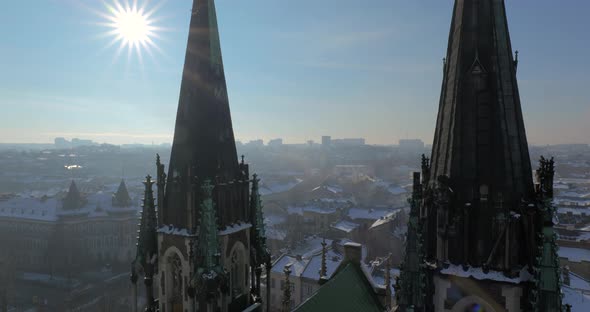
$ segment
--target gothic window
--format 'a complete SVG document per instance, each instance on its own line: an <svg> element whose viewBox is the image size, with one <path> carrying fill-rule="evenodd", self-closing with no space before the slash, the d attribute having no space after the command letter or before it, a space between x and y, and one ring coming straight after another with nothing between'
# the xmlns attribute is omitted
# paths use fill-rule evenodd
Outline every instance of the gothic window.
<svg viewBox="0 0 590 312"><path fill-rule="evenodd" d="M169 267L167 271L169 272L170 279L168 287L170 296L173 298L177 298L182 299L182 264L178 254L174 254L168 257L168 265Z"/></svg>
<svg viewBox="0 0 590 312"><path fill-rule="evenodd" d="M244 251L242 245L233 250L230 260L230 270L230 275L232 294L233 297L237 297L243 293L244 281L245 274L247 274L244 269L245 265L244 260Z"/></svg>

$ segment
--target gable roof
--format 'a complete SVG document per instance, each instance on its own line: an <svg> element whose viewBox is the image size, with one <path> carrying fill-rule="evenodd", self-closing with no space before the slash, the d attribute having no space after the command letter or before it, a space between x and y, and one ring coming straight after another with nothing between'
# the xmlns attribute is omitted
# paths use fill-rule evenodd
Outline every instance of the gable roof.
<svg viewBox="0 0 590 312"><path fill-rule="evenodd" d="M371 284L366 277L359 265L349 262L312 296L293 310L299 312L326 311L354 312L359 311L369 312L374 311L383 311L384 307L377 297Z"/></svg>

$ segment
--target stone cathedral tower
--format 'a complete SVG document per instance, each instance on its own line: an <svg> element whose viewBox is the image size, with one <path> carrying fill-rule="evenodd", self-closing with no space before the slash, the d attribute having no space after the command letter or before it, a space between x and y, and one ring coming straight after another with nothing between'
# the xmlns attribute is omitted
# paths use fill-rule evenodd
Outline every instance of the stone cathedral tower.
<svg viewBox="0 0 590 312"><path fill-rule="evenodd" d="M261 281L262 265L270 270L270 256L265 245L263 218L256 175L250 180L248 165L237 158L219 39L214 0L194 0L181 86L172 151L167 176L158 156L156 182L157 200L151 199L152 183L148 177L146 184L146 194L138 244L138 256L132 267L132 281L135 285L141 272L144 276L148 301L146 311L174 312L181 311L241 311L249 307L254 311L261 308ZM157 208L157 226L149 226L149 218L154 210L154 204Z"/></svg>
<svg viewBox="0 0 590 312"><path fill-rule="evenodd" d="M559 268L553 232L552 205L553 161L543 159L534 185L516 77L518 59L513 55L503 0L456 0L451 25L447 54L444 64L442 87L431 158L422 157L422 173L415 173L406 253L401 275L397 282L397 303L399 311L561 311L561 298L559 280Z"/></svg>

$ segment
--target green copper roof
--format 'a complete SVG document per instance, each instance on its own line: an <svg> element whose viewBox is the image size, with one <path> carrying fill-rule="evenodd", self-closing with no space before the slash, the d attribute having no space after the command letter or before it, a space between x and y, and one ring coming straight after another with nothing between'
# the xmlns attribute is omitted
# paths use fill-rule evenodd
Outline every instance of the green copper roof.
<svg viewBox="0 0 590 312"><path fill-rule="evenodd" d="M384 312L384 307L378 299L372 287L359 266L349 262L345 267L323 286L311 297L294 310L298 312L325 311L354 312L361 311L365 312L376 311Z"/></svg>
<svg viewBox="0 0 590 312"><path fill-rule="evenodd" d="M200 228L197 248L200 259L199 264L199 268L207 272L214 269L218 264L217 255L219 255L218 228L217 230L216 212L212 198L213 186L209 180L205 180L201 187L203 195L203 200L200 207L201 209Z"/></svg>

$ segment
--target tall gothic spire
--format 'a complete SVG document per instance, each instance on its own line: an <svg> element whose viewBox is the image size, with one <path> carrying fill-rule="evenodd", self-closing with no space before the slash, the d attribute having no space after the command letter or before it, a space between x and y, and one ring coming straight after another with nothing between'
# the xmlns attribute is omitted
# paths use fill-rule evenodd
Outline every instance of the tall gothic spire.
<svg viewBox="0 0 590 312"><path fill-rule="evenodd" d="M180 92L172 150L170 160L163 215L163 223L190 229L196 225L195 216L191 214L190 209L201 200L182 195L192 189L191 182L195 177L201 181L208 179L214 183L218 181L230 181L239 177L239 168L231 119L220 45L214 0L195 0L193 4L191 20ZM220 214L221 224L225 224L225 216ZM168 213L170 209L174 209L174 213ZM224 207L217 207L222 212Z"/></svg>
<svg viewBox="0 0 590 312"><path fill-rule="evenodd" d="M432 152L432 173L430 181L434 183L439 176L445 175L449 177L450 186L463 201L469 201L482 195L497 197L500 193L505 202L518 202L524 197L530 197L533 192L532 173L516 77L516 68L512 50L503 0L456 0L450 32L437 121Z"/></svg>

